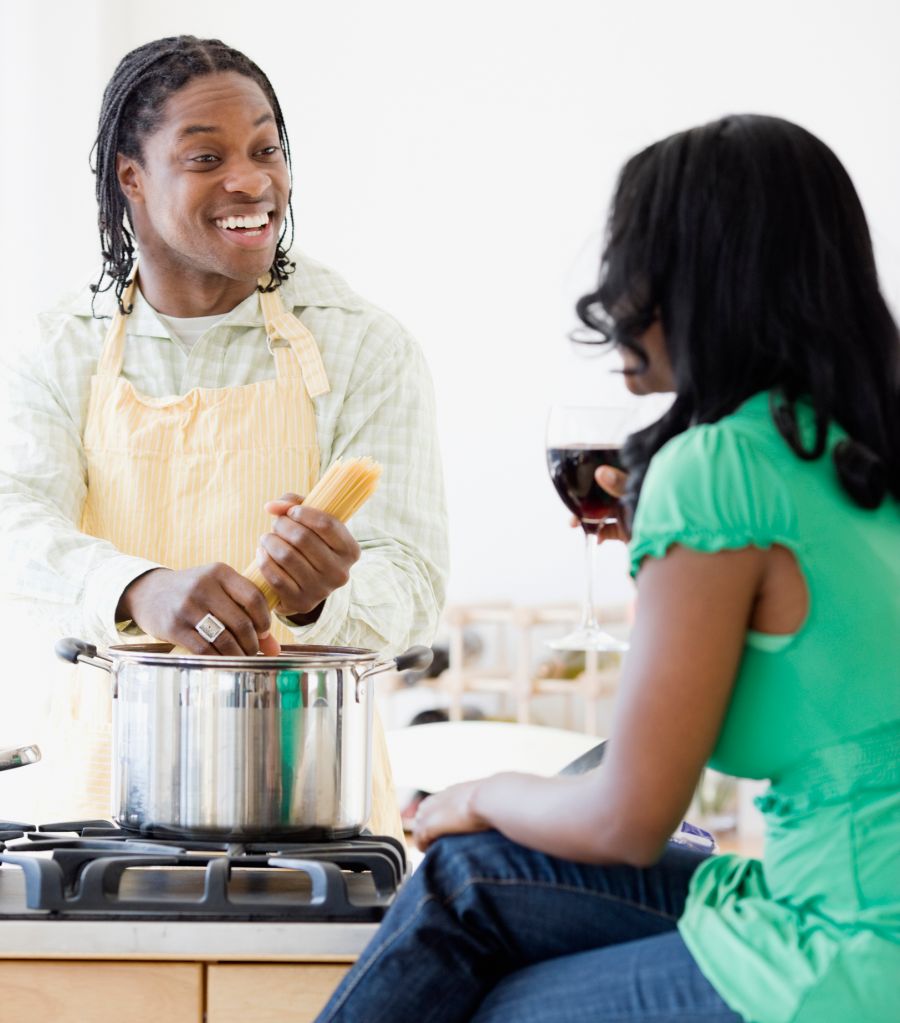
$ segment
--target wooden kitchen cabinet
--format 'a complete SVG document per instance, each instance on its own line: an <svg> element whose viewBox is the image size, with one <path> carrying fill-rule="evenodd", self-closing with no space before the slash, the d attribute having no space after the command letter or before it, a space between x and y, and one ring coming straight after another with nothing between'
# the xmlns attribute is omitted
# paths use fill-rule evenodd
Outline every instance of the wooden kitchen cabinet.
<svg viewBox="0 0 900 1023"><path fill-rule="evenodd" d="M0 961L0 985L5 1015L55 1023L140 1023L217 1023L284 1023L311 1023L351 965L311 963L269 964L237 963L219 964L146 962L10 960Z"/></svg>
<svg viewBox="0 0 900 1023"><path fill-rule="evenodd" d="M276 965L234 964L212 964L207 967L207 1023L280 1023L288 1019L295 1023L311 1023L349 968L349 964L280 964Z"/></svg>
<svg viewBox="0 0 900 1023"><path fill-rule="evenodd" d="M6 961L0 962L0 986L4 1014L9 1017L61 1023L119 1023L125 1018L130 1023L199 1023L203 1018L203 965L198 963L64 961Z"/></svg>

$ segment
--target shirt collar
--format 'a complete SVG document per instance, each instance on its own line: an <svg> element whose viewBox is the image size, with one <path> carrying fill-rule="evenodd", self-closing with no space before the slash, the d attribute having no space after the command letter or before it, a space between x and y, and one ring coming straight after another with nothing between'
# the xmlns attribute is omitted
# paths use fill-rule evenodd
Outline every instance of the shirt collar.
<svg viewBox="0 0 900 1023"><path fill-rule="evenodd" d="M282 300L287 310L294 311L308 307L338 308L350 311L362 311L366 305L333 270L299 253L291 253L290 258L296 265L295 270L280 287ZM133 310L127 319L126 332L130 335L138 335L168 338L170 333L159 320L154 309L138 294L135 298ZM254 292L225 315L220 325L251 327L264 325L257 292ZM115 308L115 297L111 289L97 296L96 307L98 315L110 316ZM76 315L91 316L91 294L85 289L83 300L77 303Z"/></svg>

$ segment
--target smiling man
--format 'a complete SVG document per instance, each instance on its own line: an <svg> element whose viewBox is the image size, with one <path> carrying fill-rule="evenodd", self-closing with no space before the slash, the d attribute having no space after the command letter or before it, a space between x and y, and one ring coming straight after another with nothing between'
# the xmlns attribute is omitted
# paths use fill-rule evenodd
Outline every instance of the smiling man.
<svg viewBox="0 0 900 1023"><path fill-rule="evenodd" d="M0 465L0 520L10 594L37 607L49 645L68 632L104 646L123 641L123 632L155 637L206 654L251 655L281 642L340 644L395 651L431 639L439 617L446 569L446 522L430 381L419 349L397 322L355 294L335 273L288 248L291 182L288 140L279 102L266 76L249 58L217 41L181 36L143 45L122 59L104 94L94 154L103 268L99 282L40 317L40 347L23 354L9 373L12 437ZM57 813L108 813L108 703L96 700L96 680L55 694L56 738L45 741L45 759L63 764L63 743L80 752L58 773ZM322 470L339 456L372 455L384 468L378 492L349 525L299 503ZM259 590L238 572L255 560L280 601L271 615ZM386 776L376 763L376 807L385 803ZM394 810L372 828L392 830Z"/></svg>

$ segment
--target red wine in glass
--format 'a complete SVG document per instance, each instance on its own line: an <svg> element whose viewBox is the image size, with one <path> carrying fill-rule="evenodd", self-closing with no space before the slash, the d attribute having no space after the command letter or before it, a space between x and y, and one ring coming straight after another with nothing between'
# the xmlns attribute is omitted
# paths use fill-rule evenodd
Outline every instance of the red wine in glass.
<svg viewBox="0 0 900 1023"><path fill-rule="evenodd" d="M549 410L545 439L545 447L548 469L557 493L582 526L585 544L585 596L580 624L570 634L548 642L552 648L566 650L624 651L629 644L608 634L600 627L594 608L594 579L601 529L604 522L621 518L620 503L595 482L596 469L605 464L621 469L620 449L632 431L635 409L627 407L554 405Z"/></svg>
<svg viewBox="0 0 900 1023"><path fill-rule="evenodd" d="M595 472L602 464L622 469L619 445L599 446L591 444L573 444L564 446L547 448L547 462L552 481L558 494L566 506L579 520L585 533L596 533L605 521L618 518L621 512L620 502L601 487L595 480Z"/></svg>

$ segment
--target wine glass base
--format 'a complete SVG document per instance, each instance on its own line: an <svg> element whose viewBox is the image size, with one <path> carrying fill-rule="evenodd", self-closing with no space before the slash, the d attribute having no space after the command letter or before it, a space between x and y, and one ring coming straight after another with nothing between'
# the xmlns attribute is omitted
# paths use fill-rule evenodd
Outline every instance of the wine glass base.
<svg viewBox="0 0 900 1023"><path fill-rule="evenodd" d="M597 628L582 627L561 638L548 641L546 645L553 649L568 651L585 651L624 652L629 649L629 644L610 635Z"/></svg>

